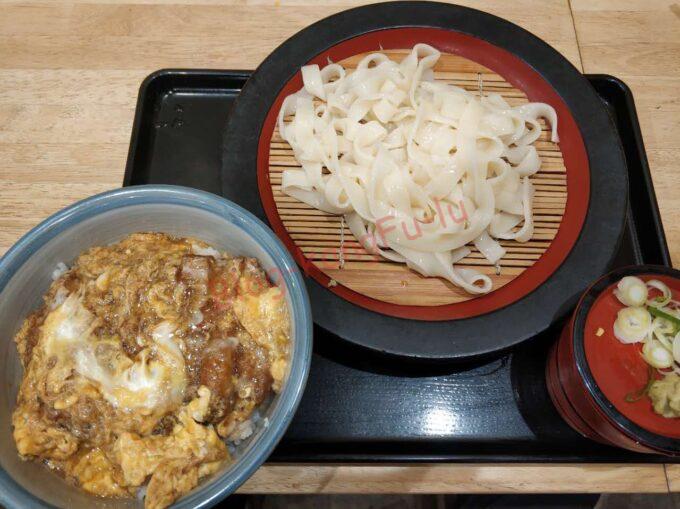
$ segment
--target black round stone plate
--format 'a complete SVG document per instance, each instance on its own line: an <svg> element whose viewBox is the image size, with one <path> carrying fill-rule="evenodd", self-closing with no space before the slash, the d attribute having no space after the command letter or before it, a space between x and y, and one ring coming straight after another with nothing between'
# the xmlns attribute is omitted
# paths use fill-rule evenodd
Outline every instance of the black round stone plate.
<svg viewBox="0 0 680 509"><path fill-rule="evenodd" d="M324 51L341 42L373 31L409 27L437 28L467 34L504 49L525 62L549 84L565 103L577 124L584 142L590 169L590 198L586 217L579 237L565 260L550 278L529 294L502 308L476 317L430 322L392 317L371 311L342 299L310 277L306 277L315 323L346 341L388 355L420 360L455 361L492 355L505 350L542 332L572 309L582 291L594 280L606 272L615 253L624 227L627 198L627 174L623 152L612 120L587 80L557 51L525 30L509 22L474 9L432 2L390 2L351 9L322 20L303 30L282 44L261 64L248 81L233 107L224 135L222 190L239 189L238 203L266 220L257 182L258 144L264 122L279 92L305 64Z"/></svg>

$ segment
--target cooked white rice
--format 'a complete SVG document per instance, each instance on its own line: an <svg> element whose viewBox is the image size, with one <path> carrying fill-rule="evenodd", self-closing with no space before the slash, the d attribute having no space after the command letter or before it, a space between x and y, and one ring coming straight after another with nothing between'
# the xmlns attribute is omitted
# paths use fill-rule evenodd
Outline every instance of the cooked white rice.
<svg viewBox="0 0 680 509"><path fill-rule="evenodd" d="M56 280L58 279L66 273L69 269L63 262L59 262L56 266L52 273L51 278L52 276L52 280Z"/></svg>

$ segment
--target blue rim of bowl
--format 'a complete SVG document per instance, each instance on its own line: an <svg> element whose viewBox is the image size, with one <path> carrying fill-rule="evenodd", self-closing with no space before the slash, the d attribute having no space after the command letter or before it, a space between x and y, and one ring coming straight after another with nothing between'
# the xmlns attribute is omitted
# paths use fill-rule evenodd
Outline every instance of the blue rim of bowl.
<svg viewBox="0 0 680 509"><path fill-rule="evenodd" d="M257 439L222 475L212 480L210 485L198 485L195 492L184 497L172 507L181 508L187 507L200 508L210 507L232 493L252 475L271 453L284 434L299 404L308 377L312 348L312 320L309 300L305 285L296 264L283 245L262 221L243 208L217 195L181 186L161 185L143 185L108 191L82 200L52 215L25 234L0 260L0 292L2 292L16 271L42 246L77 222L107 211L128 206L159 203L181 205L196 208L222 216L256 240L259 244L276 263L282 274L284 284L291 297L292 307L298 316L294 316L295 330L295 349L300 348L300 353L293 356L288 376L274 412L269 418L270 424ZM0 503L8 508L19 507L55 507L37 498L13 479L0 466Z"/></svg>

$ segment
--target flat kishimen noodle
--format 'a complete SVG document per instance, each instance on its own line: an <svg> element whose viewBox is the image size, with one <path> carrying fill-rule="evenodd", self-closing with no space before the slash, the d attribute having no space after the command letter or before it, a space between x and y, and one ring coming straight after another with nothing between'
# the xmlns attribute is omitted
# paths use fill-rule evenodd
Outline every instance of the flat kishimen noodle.
<svg viewBox="0 0 680 509"><path fill-rule="evenodd" d="M280 136L289 143L301 168L283 171L282 192L326 213L343 215L350 230L368 252L401 263L426 276L441 277L475 295L492 291L491 278L474 270L454 266L471 251L465 246L472 243L491 264L498 264L506 252L497 239L527 242L533 237L533 186L529 177L540 170L541 161L533 144L541 134L540 117L551 125L551 141L557 142L557 117L553 107L539 102L512 107L498 94L477 95L455 86L434 81L433 69L440 56L438 49L419 43L399 64L380 52L365 56L352 72L333 62L321 69L316 64L302 67L303 88L285 99L277 119Z"/></svg>

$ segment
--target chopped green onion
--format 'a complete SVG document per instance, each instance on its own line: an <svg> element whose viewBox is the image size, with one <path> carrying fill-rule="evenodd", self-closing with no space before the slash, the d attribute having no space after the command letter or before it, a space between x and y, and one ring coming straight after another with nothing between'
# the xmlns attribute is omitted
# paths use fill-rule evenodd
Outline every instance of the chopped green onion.
<svg viewBox="0 0 680 509"><path fill-rule="evenodd" d="M672 293L670 289L666 284L661 281L652 279L646 282L648 287L653 288L661 292L663 294L650 300L658 305L656 307L664 307L671 301L672 297Z"/></svg>
<svg viewBox="0 0 680 509"><path fill-rule="evenodd" d="M645 282L636 277L629 276L621 279L614 290L614 295L625 307L619 310L613 325L613 331L616 338L624 344L642 343L640 354L647 365L648 375L647 382L644 387L626 394L624 398L626 402L633 403L642 399L646 396L652 400L654 411L666 417L680 417L680 405L677 409L677 414L667 412L664 401L669 400L680 403L680 326L680 302L673 299L672 291L664 282L652 279ZM671 377L676 377L679 382L663 385ZM657 380L658 373L665 377L662 381Z"/></svg>
<svg viewBox="0 0 680 509"><path fill-rule="evenodd" d="M663 310L658 307L648 305L647 308L650 313L655 317L662 318L673 324L674 330L673 334L677 334L680 330L680 318L677 317Z"/></svg>
<svg viewBox="0 0 680 509"><path fill-rule="evenodd" d="M660 342L656 340L652 340L644 343L642 350L642 355L647 363L657 369L666 369L673 366L674 361L672 353Z"/></svg>
<svg viewBox="0 0 680 509"><path fill-rule="evenodd" d="M646 284L639 278L632 276L626 276L620 280L614 292L614 294L619 301L624 305L633 307L642 306L646 303L648 295L648 290Z"/></svg>
<svg viewBox="0 0 680 509"><path fill-rule="evenodd" d="M617 318L614 324L614 333L617 339L623 343L629 344L643 341L647 336L652 326L652 319L650 313L644 307L627 307L620 310L617 315Z"/></svg>

